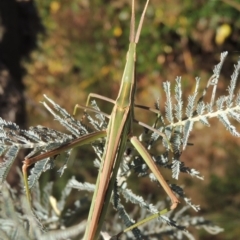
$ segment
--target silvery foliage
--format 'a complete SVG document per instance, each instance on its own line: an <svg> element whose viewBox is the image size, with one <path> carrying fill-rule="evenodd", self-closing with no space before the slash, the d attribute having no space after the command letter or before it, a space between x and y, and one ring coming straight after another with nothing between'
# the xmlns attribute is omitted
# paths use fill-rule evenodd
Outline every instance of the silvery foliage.
<svg viewBox="0 0 240 240"><path fill-rule="evenodd" d="M62 191L62 197L57 201L52 195L52 186L51 182L45 188L41 198L39 193L38 180L42 173L54 167L57 157L50 157L37 162L31 170L28 180L31 188L34 200L34 208L29 210L25 197L18 198L12 189L4 182L11 167L20 149L32 149L26 158L57 148L91 132L107 129L108 121L106 115L101 113L95 101L91 102L94 113L88 110L84 115L85 121L79 121L74 118L65 110L45 95L43 105L69 132L68 134L41 126L32 127L27 130L22 130L14 123L0 119L0 152L3 157L3 161L0 166L0 179L2 183L0 201L2 205L0 213L0 232L4 239L70 239L75 236L83 236L86 221L69 227L65 225L63 219L77 213L78 209L82 207L86 201L85 196L74 203L74 208L66 207L66 200L72 189L94 192L95 184L78 182L73 176ZM173 178L177 181L182 173L188 174L203 181L203 176L197 170L185 165L180 159L182 152L187 148L190 134L196 122L200 122L204 125L210 126L209 118L217 118L232 135L239 137L240 135L229 119L232 118L238 122L240 121L240 94L235 92L236 84L240 68L240 60L236 65L229 84L226 95L216 98L216 92L221 69L228 52L221 53L220 63L216 65L204 91L199 98L199 87L200 79L196 78L195 90L184 103L180 76L176 78L174 93L172 97L170 82L165 82L162 87L166 95L165 108L165 113L161 114L158 102L155 109L157 117L153 126L157 131L152 132L145 128L139 138L150 153L158 166L170 170ZM130 144L125 151L115 184L111 202L118 213L116 218L110 224L106 223L107 232L102 232L103 239L117 239L117 236L111 238L109 233L121 232L124 227L117 219L119 216L126 227L131 226L134 222L134 212L127 212L122 201L130 202L140 209L140 219L146 218L147 213L154 214L170 205L169 199L154 205L141 196L136 195L128 186L127 179L133 174L141 177L148 176L151 181L157 182L155 176L148 171L148 167ZM133 234L136 239L161 239L167 236L172 239L194 239L193 235L186 230L190 225L198 228L203 228L211 234L218 234L222 229L201 217L193 217L188 214L187 209L191 208L197 211L201 208L192 202L190 198L186 196L182 187L170 182L170 187L185 205L181 208L160 216L155 220L122 235L120 239L133 239ZM95 167L99 167L104 148L105 139L99 139L91 144L97 156L94 162ZM58 172L61 177L66 169L71 150L64 153L65 160ZM162 153L154 153L153 148L157 145L162 145ZM206 93L210 91L211 86L211 101L206 101ZM158 134L159 130L166 138Z"/></svg>

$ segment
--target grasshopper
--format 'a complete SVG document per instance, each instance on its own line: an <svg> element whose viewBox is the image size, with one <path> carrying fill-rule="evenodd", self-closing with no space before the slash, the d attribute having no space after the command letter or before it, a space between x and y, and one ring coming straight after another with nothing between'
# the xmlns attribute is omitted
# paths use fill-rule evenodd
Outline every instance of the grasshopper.
<svg viewBox="0 0 240 240"><path fill-rule="evenodd" d="M130 29L130 42L128 51L126 57L126 62L121 81L120 89L116 101L96 94L89 94L86 106L92 97L108 101L114 104L110 117L110 119L106 130L91 133L70 142L51 151L29 158L25 158L24 163L22 168L28 200L31 201L31 197L29 192L27 176L27 168L32 164L47 157L50 157L74 147L93 142L99 138L106 137L104 152L101 160L101 164L98 175L95 189L91 205L84 237L83 240L94 240L98 239L108 207L117 173L128 141L130 141L140 155L145 161L164 189L170 198L172 203L170 209L174 209L178 206L179 201L166 182L152 158L148 152L138 139L137 137L133 135L132 128L133 122L137 120L134 119L134 98L136 87L135 73L136 51L136 47L138 42L145 14L149 1L147 0L136 32L135 31L135 23L134 0L132 0L132 9ZM164 138L164 134L145 124L141 123L139 124L156 132ZM77 104L74 113L77 108L83 108ZM88 106L85 110L89 110Z"/></svg>

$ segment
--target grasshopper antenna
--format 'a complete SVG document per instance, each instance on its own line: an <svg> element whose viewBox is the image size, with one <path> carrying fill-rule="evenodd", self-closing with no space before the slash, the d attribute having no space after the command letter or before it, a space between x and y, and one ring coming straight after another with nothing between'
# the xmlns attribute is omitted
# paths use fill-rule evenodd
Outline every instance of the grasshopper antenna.
<svg viewBox="0 0 240 240"><path fill-rule="evenodd" d="M149 0L147 0L146 4L145 5L144 9L142 13L138 27L135 38L134 42L137 43L138 43L140 34L141 32L142 27L144 18L145 16L146 11L148 6Z"/></svg>
<svg viewBox="0 0 240 240"><path fill-rule="evenodd" d="M131 19L130 30L130 34L129 41L133 43L133 42L137 44L139 40L139 38L141 31L143 23L143 22L148 5L149 1L150 0L147 0L143 11L141 16L140 20L136 34L135 36L135 0L132 0L132 8Z"/></svg>
<svg viewBox="0 0 240 240"><path fill-rule="evenodd" d="M129 40L132 44L134 42L135 34L135 0L132 0L132 7L131 18L130 29L130 33Z"/></svg>

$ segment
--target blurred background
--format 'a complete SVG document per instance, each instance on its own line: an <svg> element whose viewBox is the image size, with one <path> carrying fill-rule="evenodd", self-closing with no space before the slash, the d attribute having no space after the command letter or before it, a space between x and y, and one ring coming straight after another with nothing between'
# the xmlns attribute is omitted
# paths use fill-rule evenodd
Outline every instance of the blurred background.
<svg viewBox="0 0 240 240"><path fill-rule="evenodd" d="M89 93L93 92L115 99L117 95L128 48L130 13L130 0L101 1L97 0L61 0L57 1L45 0L5 0L0 2L0 82L1 86L0 99L1 117L16 122L22 127L41 125L64 131L62 127L55 122L40 102L45 94L71 113L76 103L84 104ZM240 0L161 0L151 0L147 12L137 50L137 63L136 74L137 82L136 103L153 107L158 97L164 111L164 93L161 84L167 80L171 82L173 91L176 77L182 75L183 91L185 98L195 90L195 77L201 77L201 91L205 87L214 67L219 61L221 52L228 51L229 53L222 70L217 95L225 94L230 78L240 54ZM196 125L189 140L195 144L187 148L181 159L187 166L197 169L205 177L204 181L182 176L179 182L185 189L187 195L196 204L201 204L201 215L225 229L223 233L216 236L208 235L203 231L195 232L196 239L238 239L240 234L239 226L240 222L240 140L231 136L217 120L211 120L211 128ZM77 179L94 182L97 172L92 170L92 162L76 161L73 165L56 185L56 197L61 191L61 187L73 173ZM151 183L143 179L143 184L136 184L136 193L150 194L156 200L164 198L151 190ZM151 125L155 117L140 111L136 111L136 118ZM102 111L110 113L112 105L98 100L98 105ZM92 152L91 148L83 148L77 155L81 160ZM136 16L138 20L145 1L136 1ZM53 170L50 175L46 174L43 181L58 179ZM17 178L13 173L8 181L17 186ZM82 116L79 110L78 119ZM22 155L19 161L21 166Z"/></svg>

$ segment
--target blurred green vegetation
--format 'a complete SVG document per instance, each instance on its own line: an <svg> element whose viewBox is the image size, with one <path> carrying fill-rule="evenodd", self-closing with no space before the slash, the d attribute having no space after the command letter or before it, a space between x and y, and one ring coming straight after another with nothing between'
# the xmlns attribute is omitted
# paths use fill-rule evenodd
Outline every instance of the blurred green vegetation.
<svg viewBox="0 0 240 240"><path fill-rule="evenodd" d="M38 37L39 49L31 54L31 62L24 62L28 73L25 78L27 102L29 117L29 125L35 125L39 124L62 129L61 126L55 124L49 115L38 102L43 100L42 94L46 94L71 113L76 103L85 103L88 93L93 92L115 99L118 91L125 60L128 43L130 12L130 0L101 1L97 0L64 0L60 1L42 0L35 0L45 28L45 34ZM196 1L184 0L167 0L162 1L152 0L149 6L137 50L137 65L136 76L138 85L135 99L137 103L152 106L158 96L163 104L164 100L162 82L168 80L173 84L176 76L182 76L184 88L185 98L194 89L196 75L202 78L201 87L204 88L215 64L217 64L222 51L229 51L229 55L223 68L219 88L219 93L224 93L235 63L239 56L240 40L240 20L239 16L240 0L200 0ZM226 232L216 236L208 236L204 234L200 239L237 239L239 235L237 226L240 222L237 212L240 206L239 179L239 147L240 141L232 137L216 120L209 129L198 126L191 139L194 144L183 155L182 160L189 166L201 171L206 181L198 183L201 180L189 179L182 180L186 187L186 191L196 204L201 204L203 210L200 214L209 217L222 227L226 227ZM75 170L83 166L78 162L74 164L74 174L81 174L93 181L96 172L89 174ZM137 118L151 125L152 121L148 115L136 112ZM145 1L136 1L136 16L138 20ZM99 102L99 106L103 111L110 112L112 105ZM83 159L90 153L81 151L79 158ZM233 214L228 214L231 206ZM146 190L146 194L151 193Z"/></svg>

